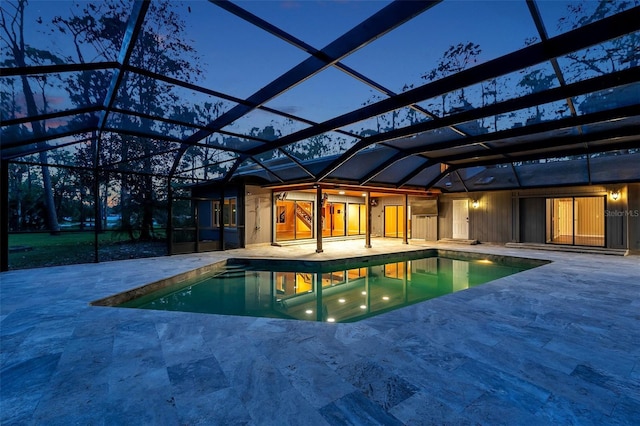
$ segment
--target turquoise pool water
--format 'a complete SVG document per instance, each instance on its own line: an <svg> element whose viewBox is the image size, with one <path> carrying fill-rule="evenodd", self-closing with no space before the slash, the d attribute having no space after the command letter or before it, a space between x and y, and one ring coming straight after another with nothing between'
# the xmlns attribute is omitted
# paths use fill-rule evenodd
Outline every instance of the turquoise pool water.
<svg viewBox="0 0 640 426"><path fill-rule="evenodd" d="M384 312L440 296L463 290L534 267L536 263L501 259L497 261L484 258L472 259L462 259L435 255L426 257L399 260L389 259L383 261L367 260L337 264L310 265L292 262L256 261L245 260L216 271L159 290L118 305L122 307L232 315L264 317L330 322L354 322Z"/></svg>

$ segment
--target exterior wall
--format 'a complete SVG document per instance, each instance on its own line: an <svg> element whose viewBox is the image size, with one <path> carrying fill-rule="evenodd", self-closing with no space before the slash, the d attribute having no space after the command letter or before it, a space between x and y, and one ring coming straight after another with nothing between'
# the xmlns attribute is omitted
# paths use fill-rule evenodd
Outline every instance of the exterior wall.
<svg viewBox="0 0 640 426"><path fill-rule="evenodd" d="M201 240L219 241L219 228L213 228L213 218L212 203L209 201L197 201L197 210L198 208L197 218L200 231L199 232L199 236Z"/></svg>
<svg viewBox="0 0 640 426"><path fill-rule="evenodd" d="M627 186L628 204L628 248L630 253L635 254L640 254L640 183L634 183Z"/></svg>
<svg viewBox="0 0 640 426"><path fill-rule="evenodd" d="M546 202L544 197L526 197L516 199L518 203L517 209L519 210L520 215L516 229L514 226L514 240L519 238L519 241L544 244L545 243L546 225Z"/></svg>
<svg viewBox="0 0 640 426"><path fill-rule="evenodd" d="M382 236L383 231L384 227L384 204L381 203L382 199L378 198L377 201L378 204L374 206L373 204L371 207L371 237L378 237Z"/></svg>
<svg viewBox="0 0 640 426"><path fill-rule="evenodd" d="M619 189L621 194L619 199L614 201L609 197L607 197L606 210L606 218L605 228L606 226L607 247L612 248L628 248L628 224L631 219L635 219L628 216L629 208L629 200L627 186L615 188Z"/></svg>
<svg viewBox="0 0 640 426"><path fill-rule="evenodd" d="M422 239L440 239L452 237L453 199L469 199L469 238L482 242L503 244L509 242L545 243L546 209L545 199L551 197L606 196L605 216L606 248L627 248L632 251L640 252L640 183L624 185L569 187L565 188L546 188L515 191L496 191L448 194L441 194L438 200L438 217L428 218L435 222L426 229L425 217L411 217L412 227L416 232L411 238ZM245 241L247 245L271 243L274 222L271 190L254 186L246 186L245 191ZM384 207L390 205L404 205L404 195L377 198L377 205L371 207L371 220L372 236L382 236L384 231ZM315 202L315 194L295 192L289 196L293 198ZM358 202L358 199L332 195L328 201L335 202ZM612 190L620 190L620 198L615 202L610 196ZM476 209L471 206L473 199L480 203Z"/></svg>
<svg viewBox="0 0 640 426"><path fill-rule="evenodd" d="M605 244L607 248L636 250L640 250L640 182L627 185L619 185L548 188L532 189L517 191L499 191L452 194L443 194L439 197L438 230L438 239L452 238L452 211L454 199L468 199L470 204L469 213L469 238L484 242L498 243L517 242L545 243L546 234L546 198L557 197L606 196L605 209ZM620 198L614 201L609 194L616 190L620 190ZM470 207L473 200L479 200L479 208Z"/></svg>
<svg viewBox="0 0 640 426"><path fill-rule="evenodd" d="M230 198L235 197L237 201L236 210L237 210L236 221L236 227L224 227L224 249L243 247L245 214L243 191L243 186L230 185L224 188L224 198ZM197 198L206 198L216 202L221 197L222 191L219 187L212 186L210 187L196 187L192 189L192 195ZM199 215L198 223L201 225L211 224L211 217L206 215L211 215L211 208L204 206L212 201L200 201L197 208L203 213ZM219 242L220 236L220 232L217 230L203 230L198 237L200 241L207 241L211 240ZM213 249L218 249L220 245L213 245L209 245L201 248L201 252Z"/></svg>
<svg viewBox="0 0 640 426"><path fill-rule="evenodd" d="M504 243L512 241L512 230L511 221L513 216L512 205L512 195L511 191L495 191L497 192L473 193L471 199L469 208L469 237L476 240L499 243ZM478 208L472 208L471 203L475 199L478 203Z"/></svg>
<svg viewBox="0 0 640 426"><path fill-rule="evenodd" d="M453 238L453 199L469 199L469 239L473 239L483 242L505 243L512 240L512 219L513 213L512 204L512 191L496 191L492 192L477 192L466 194L442 194L439 199L438 224L438 239ZM474 200L478 200L478 207L473 209L472 204Z"/></svg>
<svg viewBox="0 0 640 426"><path fill-rule="evenodd" d="M246 186L245 191L245 245L267 244L271 243L273 222L272 197L272 190L255 186Z"/></svg>
<svg viewBox="0 0 640 426"><path fill-rule="evenodd" d="M452 238L453 234L453 199L458 199L467 198L460 195L443 195L439 197L438 214L438 239Z"/></svg>

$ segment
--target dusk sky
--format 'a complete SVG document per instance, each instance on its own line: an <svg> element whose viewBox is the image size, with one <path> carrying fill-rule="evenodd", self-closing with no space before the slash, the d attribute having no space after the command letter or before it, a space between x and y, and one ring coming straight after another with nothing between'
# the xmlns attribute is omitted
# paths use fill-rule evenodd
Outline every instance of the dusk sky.
<svg viewBox="0 0 640 426"><path fill-rule="evenodd" d="M396 92L401 92L405 85L417 86L427 82L422 76L436 66L446 49L455 44L471 42L479 44L482 52L477 59L479 64L523 47L526 39L536 37L536 31L524 1L453 1L438 4L407 24L370 43L346 58L341 62ZM249 96L306 58L306 53L251 25L205 0L176 2L176 9L185 23L187 37L200 56L203 73L196 84L242 98ZM388 1L239 1L238 5L316 48L320 49L387 5ZM267 103L269 107L318 122L349 111L384 95L330 67ZM39 17L46 24L57 14L67 15L75 3L68 1L30 1L27 19L34 31L27 32L27 42L62 54L74 55L67 37L41 36L44 26L34 23ZM540 1L539 6L551 36L557 33L557 19L566 9L566 1ZM256 125L261 126L273 120L283 122L283 118L268 116L264 113L256 112L231 126L227 130L243 131ZM192 96L185 90L184 104L218 100L201 94ZM290 127L291 132L305 126Z"/></svg>

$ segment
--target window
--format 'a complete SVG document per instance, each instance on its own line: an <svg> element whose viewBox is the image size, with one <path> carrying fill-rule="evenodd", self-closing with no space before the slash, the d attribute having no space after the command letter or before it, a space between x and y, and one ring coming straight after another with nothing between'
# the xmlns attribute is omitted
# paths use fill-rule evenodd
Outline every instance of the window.
<svg viewBox="0 0 640 426"><path fill-rule="evenodd" d="M229 198L224 201L223 215L224 219L224 227L236 227L237 223L237 198Z"/></svg>
<svg viewBox="0 0 640 426"><path fill-rule="evenodd" d="M384 276L388 278L399 279L405 279L405 270L407 273L407 279L410 280L411 268L411 264L410 260L405 262L389 263L384 265Z"/></svg>
<svg viewBox="0 0 640 426"><path fill-rule="evenodd" d="M220 203L217 201L213 201L215 202L212 202L213 207L212 210L212 222L214 227L219 227L220 225Z"/></svg>
<svg viewBox="0 0 640 426"><path fill-rule="evenodd" d="M237 198L233 197L234 198L225 198L222 213L224 223L224 227L237 227ZM213 217L213 223L215 227L220 227L220 201L213 201L213 209L212 213Z"/></svg>
<svg viewBox="0 0 640 426"><path fill-rule="evenodd" d="M276 291L279 297L283 297L292 296L303 293L308 293L313 291L313 279L312 274L308 273L284 272L275 272Z"/></svg>

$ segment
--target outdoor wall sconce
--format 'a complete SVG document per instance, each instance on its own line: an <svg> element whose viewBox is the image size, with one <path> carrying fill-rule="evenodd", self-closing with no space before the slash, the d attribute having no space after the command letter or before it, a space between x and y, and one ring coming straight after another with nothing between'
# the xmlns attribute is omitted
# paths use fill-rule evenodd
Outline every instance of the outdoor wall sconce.
<svg viewBox="0 0 640 426"><path fill-rule="evenodd" d="M475 210L476 209L479 207L479 201L477 200L473 200L472 202L472 206Z"/></svg>
<svg viewBox="0 0 640 426"><path fill-rule="evenodd" d="M613 201L617 201L620 197L620 191L618 190L616 190L611 192L611 198Z"/></svg>

